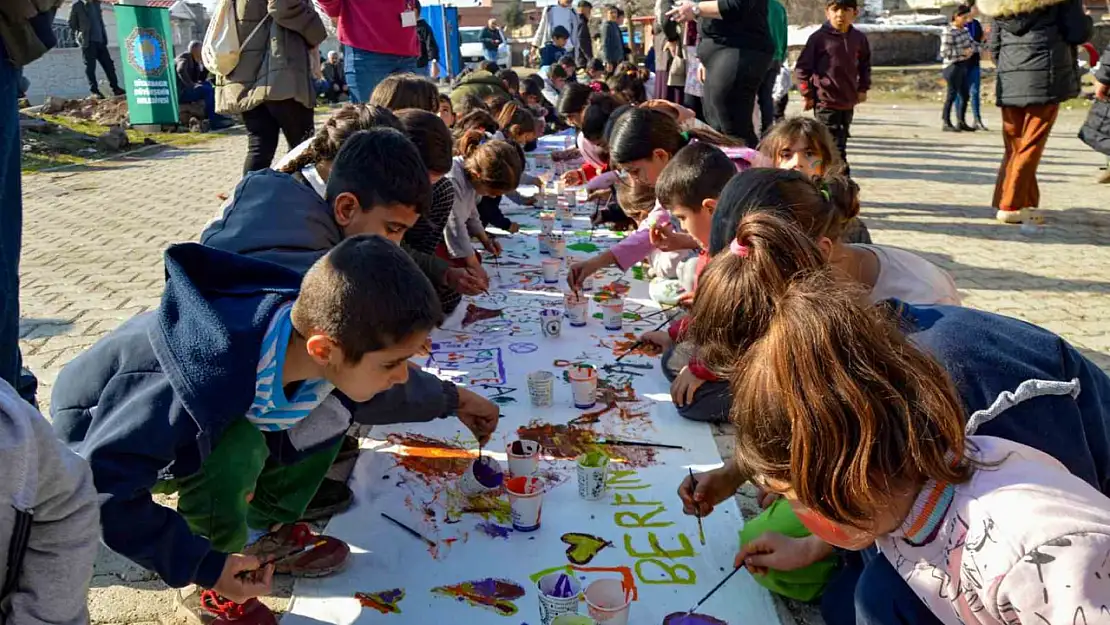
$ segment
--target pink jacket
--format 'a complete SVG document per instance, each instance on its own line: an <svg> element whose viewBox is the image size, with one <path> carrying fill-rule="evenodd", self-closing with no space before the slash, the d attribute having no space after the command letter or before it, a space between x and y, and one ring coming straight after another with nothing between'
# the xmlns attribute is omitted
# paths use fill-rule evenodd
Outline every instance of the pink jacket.
<svg viewBox="0 0 1110 625"><path fill-rule="evenodd" d="M409 57L419 57L419 45L415 26L403 28L401 21L402 12L415 10L415 0L316 0L327 15L338 20L338 37L341 43L366 51Z"/></svg>

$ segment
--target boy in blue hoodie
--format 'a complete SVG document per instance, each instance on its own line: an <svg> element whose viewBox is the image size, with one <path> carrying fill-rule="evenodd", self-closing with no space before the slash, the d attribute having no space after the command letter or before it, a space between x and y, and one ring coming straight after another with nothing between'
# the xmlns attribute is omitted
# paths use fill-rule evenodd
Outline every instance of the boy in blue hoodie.
<svg viewBox="0 0 1110 625"><path fill-rule="evenodd" d="M539 50L540 62L540 67L550 66L555 64L566 55L566 44L569 38L569 33L567 29L560 25L552 29L551 40Z"/></svg>
<svg viewBox="0 0 1110 625"><path fill-rule="evenodd" d="M210 590L181 599L196 614L202 607L221 616L216 622L272 623L272 615L254 598L267 592L274 567L256 571L262 561L323 540L313 551L277 562L276 571L318 576L339 569L350 551L341 541L315 535L297 522L330 467L351 417L344 404L366 402L410 377L410 358L422 351L429 332L442 320L434 288L408 255L392 242L372 235L347 238L302 274L269 263L195 244L172 245L165 254L167 284L159 309L132 318L65 367L57 379L52 402L53 422L59 436L90 462L100 499L103 540L111 548L161 576L172 587L194 584ZM486 441L498 422L496 417L465 422L479 440ZM156 504L152 493L177 491L177 512ZM249 533L267 533L248 548Z"/></svg>

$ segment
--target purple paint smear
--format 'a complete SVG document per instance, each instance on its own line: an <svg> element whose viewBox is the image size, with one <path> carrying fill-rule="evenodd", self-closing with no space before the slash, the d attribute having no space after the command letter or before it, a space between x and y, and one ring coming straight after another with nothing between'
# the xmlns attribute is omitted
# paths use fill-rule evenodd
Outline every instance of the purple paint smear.
<svg viewBox="0 0 1110 625"><path fill-rule="evenodd" d="M492 538L501 538L508 539L509 535L512 531L511 527L498 525L492 522L480 522L475 527L476 529L481 531Z"/></svg>
<svg viewBox="0 0 1110 625"><path fill-rule="evenodd" d="M726 621L710 616L696 613L690 614L682 612L676 612L665 617L663 621L663 625L729 625Z"/></svg>
<svg viewBox="0 0 1110 625"><path fill-rule="evenodd" d="M551 595L558 598L570 598L574 593L570 577L565 574L560 574L560 575L556 582Z"/></svg>

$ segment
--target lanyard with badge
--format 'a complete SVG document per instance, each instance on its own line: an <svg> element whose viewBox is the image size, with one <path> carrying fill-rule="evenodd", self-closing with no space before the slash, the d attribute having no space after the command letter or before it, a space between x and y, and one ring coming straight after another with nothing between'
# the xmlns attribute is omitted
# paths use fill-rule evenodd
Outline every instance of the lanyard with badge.
<svg viewBox="0 0 1110 625"><path fill-rule="evenodd" d="M415 0L405 0L404 9L400 14L402 27L415 27L417 23L416 12L415 8L416 6Z"/></svg>

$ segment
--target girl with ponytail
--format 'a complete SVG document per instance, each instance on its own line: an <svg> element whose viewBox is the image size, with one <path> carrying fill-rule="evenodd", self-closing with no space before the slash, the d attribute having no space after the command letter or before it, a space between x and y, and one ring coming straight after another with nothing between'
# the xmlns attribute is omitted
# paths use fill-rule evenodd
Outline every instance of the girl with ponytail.
<svg viewBox="0 0 1110 625"><path fill-rule="evenodd" d="M586 184L588 191L608 188L617 182L617 173L609 168L609 156L605 147L603 135L605 126L612 115L623 103L618 97L607 93L594 92L587 87L581 86L587 91L573 90L570 85L560 101L560 113L569 125L577 129L576 144L580 154L585 162L581 168L565 172L563 176L564 183L570 185Z"/></svg>
<svg viewBox="0 0 1110 625"><path fill-rule="evenodd" d="M621 172L621 182L637 188L653 188L661 171L679 150L692 142L699 141L721 148L733 161L739 172L761 164L765 161L757 151L746 148L741 143L708 129L682 130L673 111L652 107L629 107L615 116L607 130L610 165ZM586 277L605 267L615 265L625 270L641 260L650 259L653 270L662 277L675 278L677 266L698 245L693 238L678 231L672 224L669 212L657 202L652 211L640 222L638 230L607 251L571 266L567 283L577 291ZM653 245L653 238L666 241L661 249Z"/></svg>

